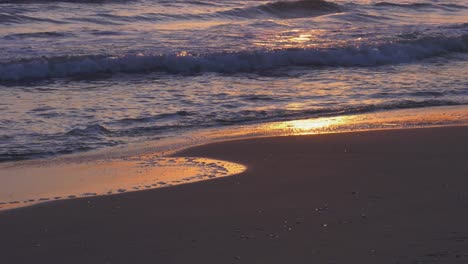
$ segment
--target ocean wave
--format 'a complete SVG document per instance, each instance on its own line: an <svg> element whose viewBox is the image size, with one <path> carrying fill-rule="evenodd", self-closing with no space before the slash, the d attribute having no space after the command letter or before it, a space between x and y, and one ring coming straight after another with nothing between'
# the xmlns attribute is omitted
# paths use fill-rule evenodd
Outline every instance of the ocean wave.
<svg viewBox="0 0 468 264"><path fill-rule="evenodd" d="M381 6L385 7L389 6L396 7L406 7L411 8L428 7L432 7L433 5L434 4L426 3L401 3L383 2L377 2L379 3L375 3L374 6Z"/></svg>
<svg viewBox="0 0 468 264"><path fill-rule="evenodd" d="M341 12L341 7L337 4L321 0L300 0L296 1L278 1L247 8L238 8L226 11L218 12L218 14L245 18L256 18L260 16L271 16L284 19L293 18L298 18L315 16L332 13Z"/></svg>
<svg viewBox="0 0 468 264"><path fill-rule="evenodd" d="M59 2L68 3L74 3L95 4L111 3L128 2L132 2L136 0L0 0L0 4L12 4L10 3L19 4L34 4L55 3L61 3Z"/></svg>
<svg viewBox="0 0 468 264"><path fill-rule="evenodd" d="M457 36L439 36L389 42L377 45L366 45L316 49L295 49L263 50L193 55L184 52L176 54L162 55L140 55L110 56L100 55L86 56L44 57L4 63L0 64L0 82L18 81L32 79L44 79L60 77L95 76L103 74L128 73L163 72L171 74L197 74L207 72L211 72L231 74L245 72L259 72L294 66L315 67L319 66L342 67L364 67L391 64L405 63L455 52L468 52L468 35L461 35Z"/></svg>
<svg viewBox="0 0 468 264"><path fill-rule="evenodd" d="M467 7L463 5L453 4L442 4L422 3L403 3L383 2L379 2L374 4L374 6L379 7L395 7L413 9L427 8L448 9L466 9Z"/></svg>
<svg viewBox="0 0 468 264"><path fill-rule="evenodd" d="M210 18L217 15L212 13L200 14L186 14L188 13L180 14L156 13L144 13L136 15L131 16L125 15L107 14L103 13L98 15L98 18L79 18L78 20L91 23L115 25L119 24L122 22L128 23L140 21L152 22L161 21L182 21L202 19Z"/></svg>
<svg viewBox="0 0 468 264"><path fill-rule="evenodd" d="M417 97L427 97L440 98L446 96L463 96L468 95L468 87L467 89L457 90L452 90L430 91L417 91L407 92L409 91L403 92L383 92L374 94L372 97L381 99L382 98L396 98Z"/></svg>
<svg viewBox="0 0 468 264"><path fill-rule="evenodd" d="M440 4L440 6L443 6L451 8L464 9L468 9L468 6L464 5L456 4Z"/></svg>
<svg viewBox="0 0 468 264"><path fill-rule="evenodd" d="M5 135L0 135L0 140L7 142L5 141L10 140L14 138L13 136Z"/></svg>
<svg viewBox="0 0 468 264"><path fill-rule="evenodd" d="M184 1L181 3L185 4L189 4L197 6L216 6L219 4L215 3L208 2L202 1ZM171 1L169 2L173 2L175 1Z"/></svg>
<svg viewBox="0 0 468 264"><path fill-rule="evenodd" d="M69 36L73 36L73 34L69 33L60 32L52 31L43 31L45 32L40 32L22 33L10 34L5 36L4 38L7 39L14 39L33 38L57 38Z"/></svg>
<svg viewBox="0 0 468 264"><path fill-rule="evenodd" d="M9 13L4 13L0 12L0 24L18 24L36 22L41 22L50 23L61 24L62 22L56 20L45 18L40 18L29 16L17 14Z"/></svg>
<svg viewBox="0 0 468 264"><path fill-rule="evenodd" d="M65 3L88 4L121 4L119 3L125 4L135 2L142 2L146 1L151 3L152 0L0 0L0 4L40 4L61 3ZM176 0L153 0L154 4L173 4L175 3L192 5L197 6L218 6L218 3L213 3L205 1Z"/></svg>
<svg viewBox="0 0 468 264"><path fill-rule="evenodd" d="M424 100L393 100L378 104L354 105L331 107L326 107L298 110L277 109L271 110L246 110L227 112L204 112L180 114L176 113L162 114L152 118L143 117L139 118L125 119L117 120L106 125L124 125L119 128L111 131L102 124L95 124L89 125L83 128L76 128L64 134L66 135L94 137L103 136L119 137L126 136L135 137L173 130L179 130L183 128L204 127L210 127L224 125L232 125L256 122L279 121L293 119L358 114L381 111L442 106L448 106L467 105L468 101L457 101L441 99L428 99ZM165 115L170 116L178 115L179 119L177 123L167 123L161 122L160 118Z"/></svg>
<svg viewBox="0 0 468 264"><path fill-rule="evenodd" d="M179 14L157 13L150 13L133 16L126 16L110 14L100 14L100 16L116 21L132 22L135 21L160 21L183 20L201 20L217 18L228 19L237 19L241 18L246 19L271 18L291 19L296 18L312 17L334 13L341 12L342 8L337 4L321 0L299 0L297 1L285 1L273 2L245 8L236 8L222 11L218 11L211 13L203 13L195 14L187 13ZM206 5L209 3L197 2L188 2L188 4Z"/></svg>
<svg viewBox="0 0 468 264"><path fill-rule="evenodd" d="M102 13L97 16L100 18L75 18L72 20L102 24L117 24L122 22L149 21L153 22L158 21L170 21L177 20L181 21L194 20L217 19L217 18L226 19L237 19L241 18L246 19L271 18L291 19L298 18L311 17L340 12L342 11L342 7L337 4L321 0L300 0L296 1L285 1L273 2L245 8L235 8L233 9L208 13L199 13L195 14L187 13L178 14L158 13L145 13L131 16ZM194 1L190 1L184 4L207 5L208 3Z"/></svg>
<svg viewBox="0 0 468 264"><path fill-rule="evenodd" d="M432 99L430 100L422 100L418 101L412 100L396 100L378 104L356 105L344 106L327 108L323 108L300 110L289 110L281 109L270 111L266 111L262 110L258 111L245 111L234 116L222 117L213 119L216 123L213 125L233 125L254 122L280 121L304 118L324 117L346 115L370 113L371 112L405 109L419 108L441 106L455 106L468 104L468 101L457 101L438 99Z"/></svg>
<svg viewBox="0 0 468 264"><path fill-rule="evenodd" d="M66 136L83 136L87 137L92 136L99 136L111 134L111 131L105 127L101 125L97 124L93 124L88 126L84 127L73 128L73 129L65 133Z"/></svg>
<svg viewBox="0 0 468 264"><path fill-rule="evenodd" d="M170 113L165 113L152 116L139 117L131 118L126 118L115 121L114 123L122 125L126 125L138 123L148 123L162 120L163 119L175 119L179 117L187 117L193 115L193 113L186 111L176 111L178 112Z"/></svg>

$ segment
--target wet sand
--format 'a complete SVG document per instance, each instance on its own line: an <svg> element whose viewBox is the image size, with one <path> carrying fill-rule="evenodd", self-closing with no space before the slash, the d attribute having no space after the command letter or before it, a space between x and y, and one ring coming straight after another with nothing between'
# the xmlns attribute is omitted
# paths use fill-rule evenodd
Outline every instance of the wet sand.
<svg viewBox="0 0 468 264"><path fill-rule="evenodd" d="M80 197L109 195L146 189L165 188L171 186L221 177L226 177L243 172L247 168L239 164L203 158L161 157L154 155L141 155L117 159L99 159L93 160L72 158L60 160L60 158L6 163L0 163L0 191L0 210L5 210L33 205L56 200L72 199Z"/></svg>
<svg viewBox="0 0 468 264"><path fill-rule="evenodd" d="M213 158L239 163L249 166L244 173L234 176L160 189L55 202L0 212L0 263L270 263L468 263L468 127L452 127L377 131L334 134L247 139L210 144L179 152L177 156L191 156Z"/></svg>

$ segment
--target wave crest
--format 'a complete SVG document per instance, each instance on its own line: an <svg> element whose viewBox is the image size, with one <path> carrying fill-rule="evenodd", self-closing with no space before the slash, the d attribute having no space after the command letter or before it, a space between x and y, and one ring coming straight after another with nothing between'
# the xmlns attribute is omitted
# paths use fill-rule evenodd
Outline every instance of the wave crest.
<svg viewBox="0 0 468 264"><path fill-rule="evenodd" d="M318 49L291 49L246 51L230 53L218 53L199 55L193 55L185 53L164 55L129 55L117 57L113 56L72 56L45 58L37 58L0 64L0 81L19 81L29 79L40 79L120 73L164 72L175 74L194 74L206 72L228 73L251 72L258 72L293 66L328 66L335 67L374 66L388 64L404 63L446 54L454 52L468 52L468 35L448 37L430 37L386 43L374 46L368 45Z"/></svg>

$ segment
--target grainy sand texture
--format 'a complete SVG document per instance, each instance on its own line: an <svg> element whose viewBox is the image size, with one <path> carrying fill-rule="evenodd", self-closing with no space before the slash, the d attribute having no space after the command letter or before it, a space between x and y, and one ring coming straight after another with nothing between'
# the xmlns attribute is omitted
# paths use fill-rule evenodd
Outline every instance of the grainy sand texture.
<svg viewBox="0 0 468 264"><path fill-rule="evenodd" d="M9 264L24 263L211 263L360 263L468 263L468 126L376 131L335 134L248 139L209 144L185 150L176 155L212 158L239 163L248 166L246 171L238 175L166 188L106 196L91 197L41 204L36 206L0 212L0 262Z"/></svg>

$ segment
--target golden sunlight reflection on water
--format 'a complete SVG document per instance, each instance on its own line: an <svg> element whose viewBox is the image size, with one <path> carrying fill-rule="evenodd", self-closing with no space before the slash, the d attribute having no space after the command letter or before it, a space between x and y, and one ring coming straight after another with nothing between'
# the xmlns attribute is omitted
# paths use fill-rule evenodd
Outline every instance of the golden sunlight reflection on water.
<svg viewBox="0 0 468 264"><path fill-rule="evenodd" d="M196 133L192 138L202 138L208 141L235 139L254 137L281 136L300 135L331 133L386 129L411 128L456 125L468 125L468 108L465 106L450 106L448 107L438 107L415 109L408 109L350 115L329 117L302 119L287 121L272 122L260 124L240 126L232 129L224 129L221 131L217 129L208 130Z"/></svg>
<svg viewBox="0 0 468 264"><path fill-rule="evenodd" d="M386 112L380 112L332 117L328 117L305 119L270 123L256 129L263 130L275 135L302 135L326 133L356 131L382 129L407 128L452 125L468 125L468 109L464 106L459 107L435 107L431 109L420 109L398 110Z"/></svg>
<svg viewBox="0 0 468 264"><path fill-rule="evenodd" d="M63 162L51 160L0 164L0 177L5 184L0 185L0 209L14 208L57 199L63 199L93 195L99 195L156 188L237 174L245 170L244 166L224 161L196 158L166 158L167 155L184 148L212 142L257 137L304 135L384 129L409 128L454 125L468 125L468 108L464 106L451 106L401 110L341 116L314 118L249 125L244 125L228 128L218 128L189 133L164 140L151 141L122 148L113 148L65 158Z"/></svg>
<svg viewBox="0 0 468 264"><path fill-rule="evenodd" d="M274 130L287 131L290 133L299 135L310 134L314 134L319 132L317 131L326 131L332 128L340 125L344 125L351 122L356 117L352 116L344 116L340 117L320 118L313 119L297 120L282 122L271 125L268 129Z"/></svg>

